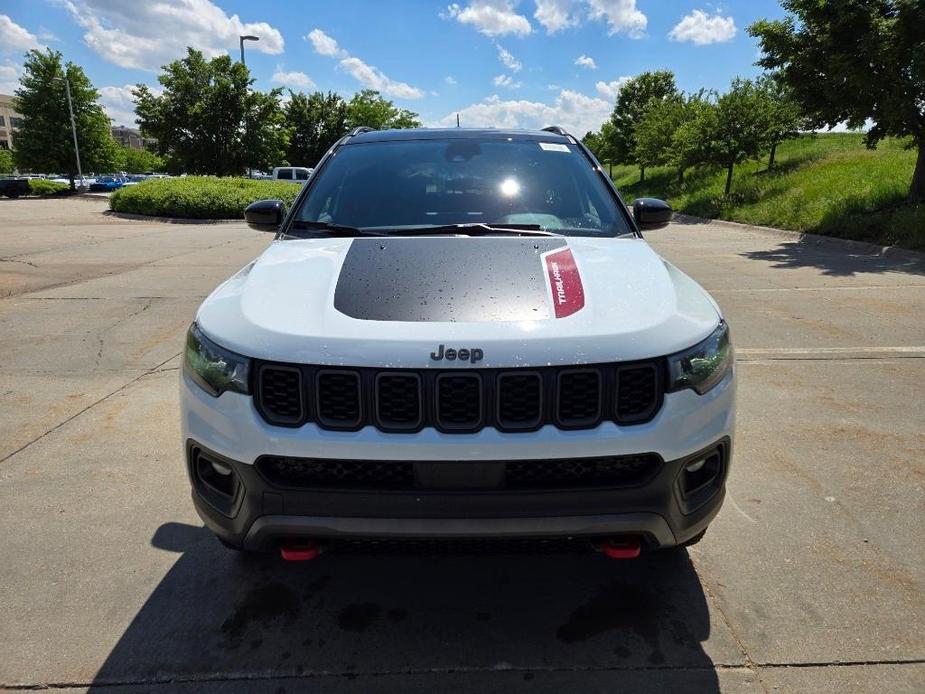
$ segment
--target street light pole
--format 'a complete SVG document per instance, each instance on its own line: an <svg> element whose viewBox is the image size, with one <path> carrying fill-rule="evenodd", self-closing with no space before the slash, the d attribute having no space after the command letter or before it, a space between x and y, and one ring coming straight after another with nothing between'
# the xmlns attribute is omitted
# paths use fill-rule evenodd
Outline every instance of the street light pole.
<svg viewBox="0 0 925 694"><path fill-rule="evenodd" d="M83 188L83 181L77 136L76 123L73 112L72 99L68 80L65 73L64 77L56 78L63 81L65 85L68 105L69 114L73 139L78 176L79 183L79 187Z"/></svg>
<svg viewBox="0 0 925 694"><path fill-rule="evenodd" d="M239 35L240 51L240 62L244 65L246 65L245 61L244 46L244 41L259 41L259 37L251 35Z"/></svg>

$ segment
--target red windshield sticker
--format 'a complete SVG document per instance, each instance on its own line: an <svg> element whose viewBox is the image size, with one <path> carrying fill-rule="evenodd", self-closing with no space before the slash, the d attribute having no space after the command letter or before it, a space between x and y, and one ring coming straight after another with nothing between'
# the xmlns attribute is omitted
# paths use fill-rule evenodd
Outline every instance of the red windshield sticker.
<svg viewBox="0 0 925 694"><path fill-rule="evenodd" d="M583 287L578 269L570 249L566 248L544 254L543 259L546 267L548 282L555 311L556 318L562 318L567 317L581 310L585 304L585 300Z"/></svg>

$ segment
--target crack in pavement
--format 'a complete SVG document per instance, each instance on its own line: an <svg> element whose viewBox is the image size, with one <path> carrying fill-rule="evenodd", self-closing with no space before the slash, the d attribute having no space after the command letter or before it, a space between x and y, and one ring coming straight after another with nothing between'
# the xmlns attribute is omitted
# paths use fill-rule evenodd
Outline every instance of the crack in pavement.
<svg viewBox="0 0 925 694"><path fill-rule="evenodd" d="M12 691L98 687L117 687L232 682L255 682L285 680L298 681L312 679L355 679L359 677L388 677L467 674L541 673L548 674L559 673L688 672L694 673L715 671L728 672L746 671L754 673L749 667L737 664L715 663L711 666L701 665L580 666L534 666L414 668L370 671L320 671L273 673L220 672L207 674L172 677L166 676L133 679L98 681L75 681L20 683L0 683L0 689ZM755 663L755 667L772 669L830 667L839 668L921 665L925 663L924 659L917 659L799 662L777 662Z"/></svg>

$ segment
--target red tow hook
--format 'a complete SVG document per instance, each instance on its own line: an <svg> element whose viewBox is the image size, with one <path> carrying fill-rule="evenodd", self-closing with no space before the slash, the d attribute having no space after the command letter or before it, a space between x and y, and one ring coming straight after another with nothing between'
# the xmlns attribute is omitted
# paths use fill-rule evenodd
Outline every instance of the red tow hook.
<svg viewBox="0 0 925 694"><path fill-rule="evenodd" d="M613 539L607 539L602 542L602 552L608 557L614 559L633 559L638 557L641 552L641 542L639 537L633 536L629 536Z"/></svg>
<svg viewBox="0 0 925 694"><path fill-rule="evenodd" d="M313 540L293 540L291 541L284 541L280 546L280 552L283 559L287 561L307 561L315 558L320 554L318 543Z"/></svg>

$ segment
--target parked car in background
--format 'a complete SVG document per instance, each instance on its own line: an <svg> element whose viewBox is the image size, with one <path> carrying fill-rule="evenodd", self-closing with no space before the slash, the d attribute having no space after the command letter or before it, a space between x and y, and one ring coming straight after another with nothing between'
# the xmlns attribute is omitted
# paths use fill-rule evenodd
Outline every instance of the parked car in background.
<svg viewBox="0 0 925 694"><path fill-rule="evenodd" d="M313 168L303 167L274 167L271 178L275 180L282 180L296 182L303 182L307 180L313 171Z"/></svg>
<svg viewBox="0 0 925 694"><path fill-rule="evenodd" d="M96 179L89 187L90 191L97 192L109 192L120 188L125 184L125 180L120 177L112 176L103 176Z"/></svg>
<svg viewBox="0 0 925 694"><path fill-rule="evenodd" d="M29 179L25 177L7 177L0 179L0 194L10 198L17 198L21 195L27 195L30 191Z"/></svg>

